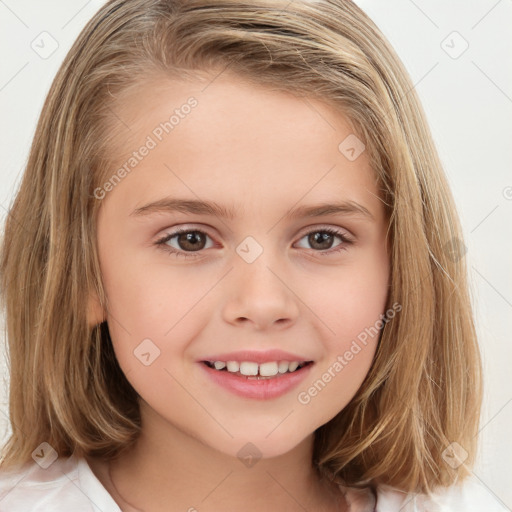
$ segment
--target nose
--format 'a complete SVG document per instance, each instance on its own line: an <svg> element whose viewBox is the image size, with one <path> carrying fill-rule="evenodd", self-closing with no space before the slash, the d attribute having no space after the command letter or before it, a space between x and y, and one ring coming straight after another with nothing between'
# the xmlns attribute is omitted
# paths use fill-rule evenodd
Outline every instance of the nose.
<svg viewBox="0 0 512 512"><path fill-rule="evenodd" d="M242 260L238 261L230 275L226 292L227 299L224 303L222 315L225 321L236 326L245 325L256 330L263 330L271 328L286 328L294 324L299 314L298 299L292 290L292 285L288 281L282 271L274 270L280 267L262 255L255 261L249 264Z"/></svg>

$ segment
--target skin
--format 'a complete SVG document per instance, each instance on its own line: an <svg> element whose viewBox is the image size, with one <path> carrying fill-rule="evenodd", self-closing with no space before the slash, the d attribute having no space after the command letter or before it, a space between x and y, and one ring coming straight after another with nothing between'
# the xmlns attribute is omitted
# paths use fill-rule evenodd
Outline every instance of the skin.
<svg viewBox="0 0 512 512"><path fill-rule="evenodd" d="M300 403L297 396L320 378L365 328L373 326L385 310L389 281L389 261L386 238L387 220L366 152L350 162L337 147L353 130L344 117L324 103L254 86L225 71L212 82L213 75L183 82L160 79L119 100L114 112L131 130L114 151L120 166L172 112L193 96L199 103L147 156L102 199L97 228L99 256L109 306L104 312L94 297L88 302L91 326L106 317L119 364L141 398L142 433L134 448L111 463L111 481L105 461L89 459L92 469L123 510L131 510L127 503L144 510L258 511L267 508L287 510L343 510L344 502L331 486L319 480L311 464L314 431L341 411L356 393L367 374L375 354L376 336L307 404ZM214 353L246 349L262 350L278 348L303 355L316 362L304 383L281 397L263 401L239 397L211 382L197 360ZM232 220L214 215L166 211L136 216L130 212L165 197L213 201L235 211ZM290 219L284 216L293 208L343 200L357 202L368 210L372 217L355 212ZM155 243L178 227L207 233L200 251L193 251L176 237L163 246ZM249 235L264 249L252 264L241 258L235 248ZM133 352L148 337L161 352L149 366L143 365ZM248 469L236 455L250 441L261 452L261 459ZM336 229L351 240L350 244L333 235L325 247L307 237L325 228ZM189 253L187 258L166 252L165 247Z"/></svg>

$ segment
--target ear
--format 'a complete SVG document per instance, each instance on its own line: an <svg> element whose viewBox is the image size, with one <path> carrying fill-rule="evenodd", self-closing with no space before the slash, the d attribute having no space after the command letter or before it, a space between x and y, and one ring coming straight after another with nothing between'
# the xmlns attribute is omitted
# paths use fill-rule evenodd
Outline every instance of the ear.
<svg viewBox="0 0 512 512"><path fill-rule="evenodd" d="M87 313L87 319L89 327L92 328L106 320L106 316L104 308L101 305L96 292L90 292L88 296Z"/></svg>

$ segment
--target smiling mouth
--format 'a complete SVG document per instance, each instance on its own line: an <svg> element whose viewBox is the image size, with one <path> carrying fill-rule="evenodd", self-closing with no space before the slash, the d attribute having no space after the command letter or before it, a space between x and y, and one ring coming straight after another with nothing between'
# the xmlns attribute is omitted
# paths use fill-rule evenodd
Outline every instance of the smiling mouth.
<svg viewBox="0 0 512 512"><path fill-rule="evenodd" d="M259 363L248 361L202 361L203 364L214 370L221 372L226 372L241 377L245 377L249 379L270 379L293 373L299 372L303 368L314 363L312 361L272 361L263 363Z"/></svg>

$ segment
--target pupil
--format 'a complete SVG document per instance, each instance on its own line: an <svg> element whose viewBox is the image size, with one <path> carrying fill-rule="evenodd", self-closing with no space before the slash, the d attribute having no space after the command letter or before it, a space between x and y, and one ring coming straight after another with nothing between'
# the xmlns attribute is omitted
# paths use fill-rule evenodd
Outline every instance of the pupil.
<svg viewBox="0 0 512 512"><path fill-rule="evenodd" d="M197 232L190 232L188 233L183 233L179 235L178 240L180 247L185 250L194 251L200 250L204 248L205 242L205 237L201 233Z"/></svg>
<svg viewBox="0 0 512 512"><path fill-rule="evenodd" d="M315 248L315 243L321 245L316 248L323 249L329 249L332 245L332 240L333 236L329 233L323 232L317 232L309 235L309 242L312 247Z"/></svg>

